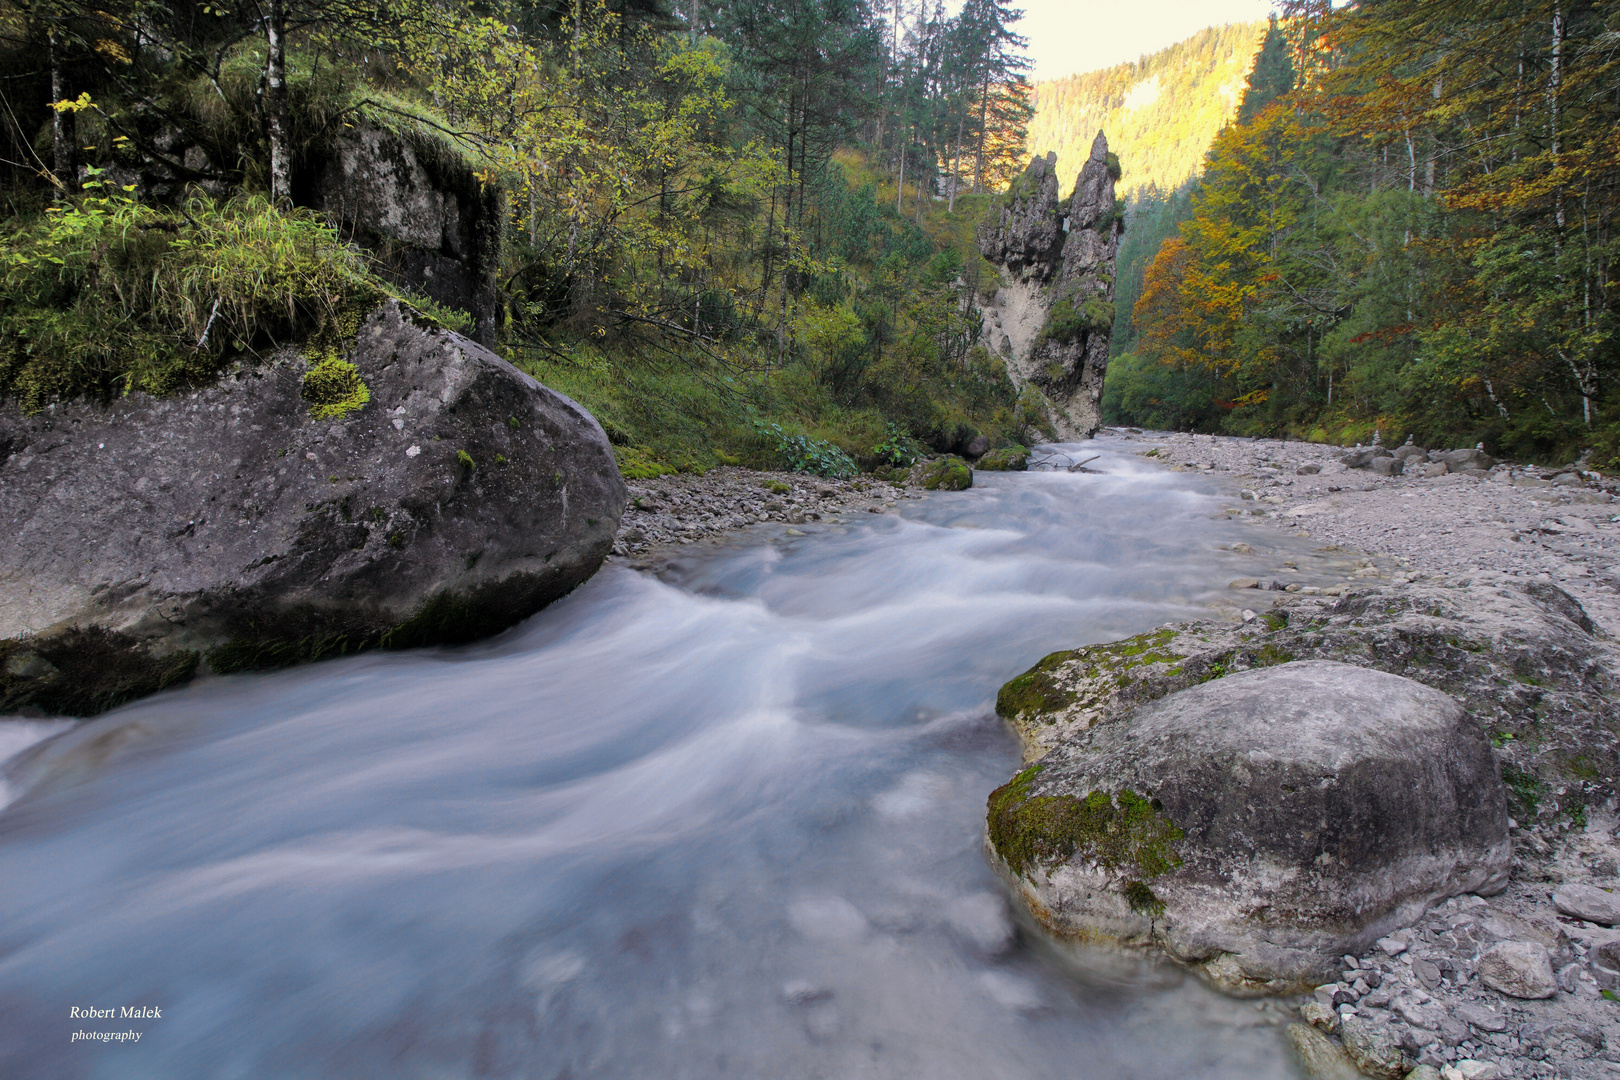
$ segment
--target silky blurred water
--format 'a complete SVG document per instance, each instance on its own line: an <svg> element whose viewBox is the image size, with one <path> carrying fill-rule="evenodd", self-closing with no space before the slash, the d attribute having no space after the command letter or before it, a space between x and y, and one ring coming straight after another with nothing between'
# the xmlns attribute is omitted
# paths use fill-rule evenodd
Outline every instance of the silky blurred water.
<svg viewBox="0 0 1620 1080"><path fill-rule="evenodd" d="M1267 563L1219 549L1258 531L1226 516L1214 480L1153 470L1101 439L1103 474L977 474L973 490L902 503L903 513L806 527L759 526L725 544L692 549L656 576L615 566L531 621L480 647L362 656L274 674L210 679L72 728L0 726L0 753L49 734L0 769L11 805L0 813L0 1075L15 1078L760 1078L1269 1078L1291 1073L1279 1039L1254 1013L1164 969L1124 969L1059 952L1014 925L981 849L985 796L1018 767L1017 745L992 714L997 687L1045 653L1201 614L1229 578ZM69 1007L158 1006L162 1019L76 1021ZM1273 554L1309 560L1310 542L1266 531ZM139 1043L71 1042L73 1031L141 1031Z"/></svg>

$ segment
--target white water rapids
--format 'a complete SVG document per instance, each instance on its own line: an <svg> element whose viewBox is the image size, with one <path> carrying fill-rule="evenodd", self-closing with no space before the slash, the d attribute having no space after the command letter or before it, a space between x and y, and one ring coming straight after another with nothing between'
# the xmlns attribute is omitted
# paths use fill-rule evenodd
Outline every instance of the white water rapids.
<svg viewBox="0 0 1620 1080"><path fill-rule="evenodd" d="M0 815L0 1076L57 1080L190 1080L194 1078L654 1078L658 1080L1282 1078L1292 1071L1275 1029L1255 1024L1256 1012L1159 966L1105 964L1054 948L1013 922L981 850L986 795L1018 768L1017 745L992 712L998 686L1050 651L1124 636L1200 614L1230 578L1295 558L1311 583L1311 542L1229 520L1214 480L1156 471L1104 438L1085 449L1106 474L977 474L972 490L903 503L903 513L808 527L803 537L763 524L723 544L692 548L659 577L613 566L537 617L478 647L364 655L271 674L210 678L75 726L0 722L0 754L42 737L0 769L11 803ZM156 1007L161 1019L72 1020L70 1007ZM71 1041L79 1031L141 1031L139 1042ZM1219 550L1239 539L1273 548L1271 558Z"/></svg>

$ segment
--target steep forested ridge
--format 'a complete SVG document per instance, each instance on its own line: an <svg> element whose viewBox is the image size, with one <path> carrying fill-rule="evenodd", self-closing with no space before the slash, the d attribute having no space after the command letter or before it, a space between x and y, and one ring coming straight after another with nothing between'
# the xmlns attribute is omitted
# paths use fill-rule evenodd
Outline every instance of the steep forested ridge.
<svg viewBox="0 0 1620 1080"><path fill-rule="evenodd" d="M1265 31L1264 23L1215 26L1135 62L1034 84L1035 112L1029 123L1027 145L1032 155L1056 150L1059 181L1070 187L1098 129L1105 131L1124 168L1119 192L1129 200L1150 187L1169 192L1197 175L1211 141L1232 116L1242 96L1246 77Z"/></svg>
<svg viewBox="0 0 1620 1080"><path fill-rule="evenodd" d="M1183 223L1155 255L1134 311L1135 342L1109 372L1114 420L1345 439L1411 432L1424 442L1475 443L1531 459L1567 459L1586 448L1612 464L1620 454L1620 398L1614 227L1620 188L1620 4L1385 0L1338 9L1302 0L1289 5L1250 76L1238 119L1215 138Z"/></svg>

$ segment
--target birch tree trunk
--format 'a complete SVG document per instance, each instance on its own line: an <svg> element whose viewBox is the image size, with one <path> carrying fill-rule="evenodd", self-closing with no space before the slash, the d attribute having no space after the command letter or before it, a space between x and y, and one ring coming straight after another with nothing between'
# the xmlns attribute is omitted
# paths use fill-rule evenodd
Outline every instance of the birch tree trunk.
<svg viewBox="0 0 1620 1080"><path fill-rule="evenodd" d="M286 12L284 0L269 0L265 28L267 50L264 97L266 132L270 150L270 195L272 203L282 207L291 202L291 161L285 60Z"/></svg>
<svg viewBox="0 0 1620 1080"><path fill-rule="evenodd" d="M53 110L52 129L53 156L52 173L58 183L56 198L60 199L77 189L77 174L75 156L75 118L73 112ZM67 99L60 47L56 30L53 25L48 34L49 65L51 102L58 102Z"/></svg>

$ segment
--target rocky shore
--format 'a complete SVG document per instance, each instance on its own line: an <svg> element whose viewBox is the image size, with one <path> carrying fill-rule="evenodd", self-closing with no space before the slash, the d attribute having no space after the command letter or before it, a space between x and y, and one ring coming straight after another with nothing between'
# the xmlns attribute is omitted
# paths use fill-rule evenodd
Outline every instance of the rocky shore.
<svg viewBox="0 0 1620 1080"><path fill-rule="evenodd" d="M1489 896L1464 893L1440 903L1411 925L1341 958L1333 978L1306 995L1258 1001L1259 1015L1285 1028L1309 1077L1407 1077L1422 1080L1524 1077L1588 1080L1620 1077L1620 891L1614 775L1620 719L1613 692L1620 665L1620 518L1616 483L1574 463L1553 467L1466 458L1459 469L1409 451L1405 468L1374 471L1343 449L1272 440L1119 432L1120 441L1178 471L1199 471L1233 480L1232 515L1366 555L1364 566L1340 586L1272 592L1265 578L1233 581L1249 621L1175 626L1175 640L1197 639L1196 647L1153 642L1160 655L1131 673L1138 685L1200 661L1237 669L1307 657L1334 657L1408 676L1452 694L1487 729L1511 796L1513 856L1507 887ZM1050 699L1019 721L1016 701L1002 703L1037 758L1076 726L1107 720L1175 688L1165 685L1132 691L1102 677L1035 688L1075 697L1053 718ZM1142 659L1124 642L1110 646L1116 665Z"/></svg>
<svg viewBox="0 0 1620 1080"><path fill-rule="evenodd" d="M612 551L612 558L638 567L658 560L671 546L719 537L756 523L777 522L790 527L856 513L881 513L894 511L902 500L922 497L903 485L864 476L851 479L830 479L799 473L757 471L724 466L701 475L678 474L630 482L623 523Z"/></svg>
<svg viewBox="0 0 1620 1080"><path fill-rule="evenodd" d="M1229 511L1374 556L1384 580L1412 571L1446 573L1499 570L1521 578L1547 580L1570 592L1606 632L1620 636L1620 530L1619 479L1598 476L1572 462L1555 466L1490 461L1489 469L1436 470L1428 452L1417 465L1410 456L1400 475L1381 475L1370 467L1350 468L1342 459L1352 451L1318 444L1218 436L1110 431L1106 437L1179 471L1194 471L1232 480L1233 500Z"/></svg>

